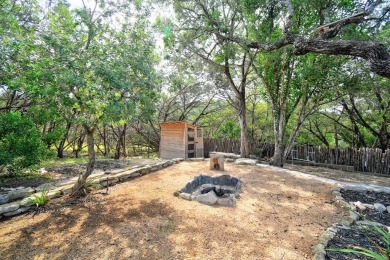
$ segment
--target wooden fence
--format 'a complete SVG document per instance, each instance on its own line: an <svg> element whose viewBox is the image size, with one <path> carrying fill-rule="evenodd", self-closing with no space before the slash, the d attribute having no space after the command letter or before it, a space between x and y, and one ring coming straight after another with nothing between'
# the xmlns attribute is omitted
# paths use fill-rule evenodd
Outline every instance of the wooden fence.
<svg viewBox="0 0 390 260"><path fill-rule="evenodd" d="M358 149L349 148L343 149L339 149L323 147L305 146L295 146L289 154L287 158L288 159L312 161L318 163L354 166L355 171L385 174L390 175L390 150L387 150L383 153L381 149L362 148ZM231 139L216 139L204 138L204 145L205 157L209 157L210 151L215 151L240 154L240 141ZM272 157L274 153L274 145L270 143L250 142L249 145L250 153L263 157Z"/></svg>

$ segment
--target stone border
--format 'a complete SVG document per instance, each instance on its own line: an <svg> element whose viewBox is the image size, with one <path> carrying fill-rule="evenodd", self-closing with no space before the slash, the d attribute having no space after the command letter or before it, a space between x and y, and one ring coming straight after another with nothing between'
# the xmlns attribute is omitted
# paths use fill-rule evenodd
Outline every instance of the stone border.
<svg viewBox="0 0 390 260"><path fill-rule="evenodd" d="M341 189L355 191L360 191L365 192L369 191L390 193L387 187L383 187L383 189L378 188L374 189L361 187L348 186L335 187L331 189L333 195L335 195L335 202L340 206L349 210L350 215L338 223L334 223L331 227L327 228L319 238L319 243L313 247L314 255L313 260L325 260L326 253L325 249L329 242L336 234L338 230L336 229L348 229L353 223L367 224L363 221L358 221L360 216L355 213L356 209L356 206L352 205L354 202L349 203L345 201L341 194ZM380 226L384 226L383 224L377 223ZM386 227L389 229L390 233L390 227Z"/></svg>
<svg viewBox="0 0 390 260"><path fill-rule="evenodd" d="M48 199L57 198L70 193L72 188L78 177L76 177L68 180L61 181L56 184L52 185L49 183L46 184L46 188L41 185L35 189L31 188L19 189L14 192L20 195L12 197L12 200L17 199L23 199L0 205L0 219L4 217L12 217L28 211L34 203L29 200L35 196L41 196L42 189L47 189L48 193L46 195ZM185 160L181 158L175 158L175 159L164 161L151 165L146 165L142 167L137 167L129 170L127 169L119 169L104 173L93 174L89 176L88 180L98 188L101 189L107 186L112 186L116 184L128 181L133 179L162 169Z"/></svg>

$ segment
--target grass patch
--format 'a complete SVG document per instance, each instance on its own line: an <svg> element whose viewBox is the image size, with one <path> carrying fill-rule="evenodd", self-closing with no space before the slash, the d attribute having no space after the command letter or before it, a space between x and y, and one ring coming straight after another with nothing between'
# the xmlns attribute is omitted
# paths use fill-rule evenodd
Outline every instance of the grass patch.
<svg viewBox="0 0 390 260"><path fill-rule="evenodd" d="M173 219L167 218L169 219L165 219L160 227L160 230L166 233L170 233L175 231L176 227L175 226Z"/></svg>
<svg viewBox="0 0 390 260"><path fill-rule="evenodd" d="M83 164L88 162L88 158L86 157L81 157L79 158L60 158L62 159L57 158L46 160L40 163L40 167L49 168L55 166L61 165L76 164Z"/></svg>
<svg viewBox="0 0 390 260"><path fill-rule="evenodd" d="M47 203L48 199L47 195L48 191L43 189L39 196L35 195L29 199L27 200L32 203L33 203L38 207L43 206Z"/></svg>

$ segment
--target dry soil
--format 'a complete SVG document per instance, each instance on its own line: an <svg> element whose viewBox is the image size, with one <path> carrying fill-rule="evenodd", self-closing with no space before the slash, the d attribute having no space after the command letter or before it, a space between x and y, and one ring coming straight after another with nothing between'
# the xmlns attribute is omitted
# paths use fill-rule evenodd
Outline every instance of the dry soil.
<svg viewBox="0 0 390 260"><path fill-rule="evenodd" d="M295 177L273 167L241 166L230 163L225 164L225 172L209 171L207 162L183 162L134 180L111 187L106 195L100 190L76 202L62 198L50 202L45 209L36 214L30 213L0 222L0 259L309 259L313 257L312 248L324 230L342 217L343 211L332 204L331 186L305 177ZM235 207L209 206L175 197L174 193L199 174L206 174L212 176L227 174L240 178L243 183L243 191Z"/></svg>

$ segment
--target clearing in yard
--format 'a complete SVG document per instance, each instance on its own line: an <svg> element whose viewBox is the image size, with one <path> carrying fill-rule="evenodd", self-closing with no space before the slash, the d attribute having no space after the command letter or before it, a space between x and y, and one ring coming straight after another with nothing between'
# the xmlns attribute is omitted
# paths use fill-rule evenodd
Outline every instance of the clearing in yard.
<svg viewBox="0 0 390 260"><path fill-rule="evenodd" d="M311 259L313 255L312 249L325 229L342 218L343 211L330 202L333 198L331 191L332 185L301 176L294 176L281 169L271 167L243 166L232 163L225 164L225 172L208 170L210 164L206 162L183 162L134 180L111 187L107 195L101 189L77 201L61 198L51 201L41 212L22 215L0 222L0 255L2 259L242 259ZM215 176L226 174L239 178L243 183L241 195L235 207L209 206L175 197L174 192L182 188L188 182L200 174Z"/></svg>

